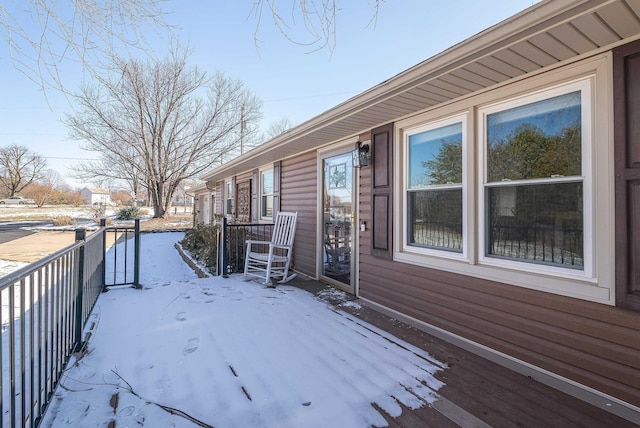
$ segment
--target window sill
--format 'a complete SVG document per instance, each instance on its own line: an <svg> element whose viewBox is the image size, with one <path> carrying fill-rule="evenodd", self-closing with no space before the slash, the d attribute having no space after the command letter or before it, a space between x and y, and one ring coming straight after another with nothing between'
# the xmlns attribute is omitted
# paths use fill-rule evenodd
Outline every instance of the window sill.
<svg viewBox="0 0 640 428"><path fill-rule="evenodd" d="M600 285L597 278L591 277L586 277L582 274L567 272L557 273L565 269L557 268L552 271L545 269L540 269L537 265L526 263L506 263L500 260L495 264L493 260L487 261L486 259L477 264L472 264L469 259L461 257L455 259L451 257L418 254L406 251L393 253L395 261L414 265L487 280L544 292L610 305L615 305L613 289Z"/></svg>

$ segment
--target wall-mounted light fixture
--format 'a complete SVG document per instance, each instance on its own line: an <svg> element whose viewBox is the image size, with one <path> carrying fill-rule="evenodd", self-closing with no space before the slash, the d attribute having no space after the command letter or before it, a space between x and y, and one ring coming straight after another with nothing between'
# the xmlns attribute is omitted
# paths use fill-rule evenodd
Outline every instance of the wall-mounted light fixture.
<svg viewBox="0 0 640 428"><path fill-rule="evenodd" d="M352 154L352 159L353 167L357 168L365 166L368 166L368 156L370 148L368 144L363 145L360 141L356 141L356 146Z"/></svg>

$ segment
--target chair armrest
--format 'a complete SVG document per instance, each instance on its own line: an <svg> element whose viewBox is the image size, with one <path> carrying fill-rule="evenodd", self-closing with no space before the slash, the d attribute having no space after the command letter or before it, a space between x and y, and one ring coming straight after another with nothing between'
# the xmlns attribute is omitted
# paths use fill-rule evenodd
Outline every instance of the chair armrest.
<svg viewBox="0 0 640 428"><path fill-rule="evenodd" d="M281 249L291 250L292 248L292 246L280 245L276 245L272 244L271 246L274 248Z"/></svg>
<svg viewBox="0 0 640 428"><path fill-rule="evenodd" d="M269 241L265 241L251 240L247 240L246 243L249 244L261 244L268 245L272 243Z"/></svg>

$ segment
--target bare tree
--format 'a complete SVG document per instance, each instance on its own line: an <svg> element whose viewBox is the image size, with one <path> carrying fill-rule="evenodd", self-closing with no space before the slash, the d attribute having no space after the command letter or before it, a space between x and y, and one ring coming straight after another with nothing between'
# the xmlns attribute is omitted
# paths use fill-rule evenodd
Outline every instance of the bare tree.
<svg viewBox="0 0 640 428"><path fill-rule="evenodd" d="M64 90L61 73L61 66L66 63L80 63L85 71L91 71L102 62L102 58L110 57L116 50L130 48L142 48L146 45L144 34L151 27L163 30L172 29L165 23L160 0L74 0L63 2L52 0L12 0L0 2L0 31L0 37L4 38L7 44L9 54L15 68L46 90L51 88Z"/></svg>
<svg viewBox="0 0 640 428"><path fill-rule="evenodd" d="M284 133L290 129L292 129L295 125L290 118L285 116L278 120L271 123L268 128L265 135L265 140L269 140L274 138Z"/></svg>
<svg viewBox="0 0 640 428"><path fill-rule="evenodd" d="M113 191L112 190L111 196L111 200L119 206L132 203L132 197L131 193L127 190L121 189Z"/></svg>
<svg viewBox="0 0 640 428"><path fill-rule="evenodd" d="M65 2L53 0L5 0L0 3L0 36L6 41L8 53L14 67L45 90L53 88L65 90L61 71L64 64L80 63L84 71L92 74L103 62L104 58L110 58L117 52L132 48L142 51L148 46L149 30L171 33L173 28L165 21L164 0L72 0ZM256 46L260 45L259 34L263 19L270 20L285 38L293 43L310 47L311 52L325 48L333 51L336 43L338 14L340 10L339 0L292 0L288 1L264 0L252 0L251 13L256 21L254 36ZM371 9L371 23L376 21L380 6L385 0L366 0ZM296 32L301 26L302 32Z"/></svg>
<svg viewBox="0 0 640 428"><path fill-rule="evenodd" d="M111 187L112 183L116 182L120 185L126 186L135 200L140 199L140 194L144 186L144 178L142 172L142 166L137 162L138 158L135 150L131 145L122 143L117 150L109 151L111 152L102 151L99 160L87 161L72 167L72 174L75 178L85 182L89 182L93 183L99 187Z"/></svg>
<svg viewBox="0 0 640 428"><path fill-rule="evenodd" d="M26 146L11 145L9 146L0 148L0 182L8 196L13 196L41 177L47 164L45 159L38 154L30 152Z"/></svg>
<svg viewBox="0 0 640 428"><path fill-rule="evenodd" d="M287 1L267 0L253 0L252 13L257 22L254 38L257 47L260 43L259 32L264 17L270 17L278 30L286 39L295 44L309 47L312 52L327 48L332 52L336 45L337 31L337 19L340 9L340 0L291 0ZM385 0L367 0L373 12L369 24L376 22L380 6ZM301 35L296 35L295 29L302 27Z"/></svg>
<svg viewBox="0 0 640 428"><path fill-rule="evenodd" d="M85 201L81 194L79 190L73 190L67 189L63 193L62 197L63 201L62 202L73 206L78 207L85 204Z"/></svg>
<svg viewBox="0 0 640 428"><path fill-rule="evenodd" d="M176 189L183 180L198 176L238 145L237 130L243 122L257 122L261 116L261 101L246 89L242 82L228 78L219 72L210 77L195 67L187 67L187 54L176 51L171 57L162 61L144 61L115 58L111 73L100 78L100 84L93 86L84 86L76 98L79 108L76 114L67 116L64 122L70 130L71 137L85 142L83 148L101 153L103 157L83 172L92 172L97 176L109 176L130 182L139 177L153 204L155 217L164 217Z"/></svg>
<svg viewBox="0 0 640 428"><path fill-rule="evenodd" d="M25 188L23 192L23 195L34 200L37 206L41 207L47 204L63 203L64 199L64 195L66 184L60 174L54 170L50 169L43 171L42 178L37 182L32 183Z"/></svg>

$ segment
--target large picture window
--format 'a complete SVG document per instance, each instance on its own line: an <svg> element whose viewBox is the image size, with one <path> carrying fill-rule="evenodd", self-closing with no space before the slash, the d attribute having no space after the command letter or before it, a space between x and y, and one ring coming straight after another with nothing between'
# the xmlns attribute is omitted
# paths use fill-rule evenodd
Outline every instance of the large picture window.
<svg viewBox="0 0 640 428"><path fill-rule="evenodd" d="M261 186L260 190L261 200L260 202L261 218L273 218L273 170L269 170L267 171L261 171L260 176L260 180Z"/></svg>
<svg viewBox="0 0 640 428"><path fill-rule="evenodd" d="M485 141L484 202L485 207L484 254L489 257L583 270L585 265L584 227L583 140L583 91L566 88L565 93L555 91L488 109L484 116Z"/></svg>
<svg viewBox="0 0 640 428"><path fill-rule="evenodd" d="M463 136L463 123L458 120L450 120L414 130L407 134L406 144L407 162L406 193L407 215L406 241L408 246L420 247L457 252L463 252L463 152L462 148Z"/></svg>

